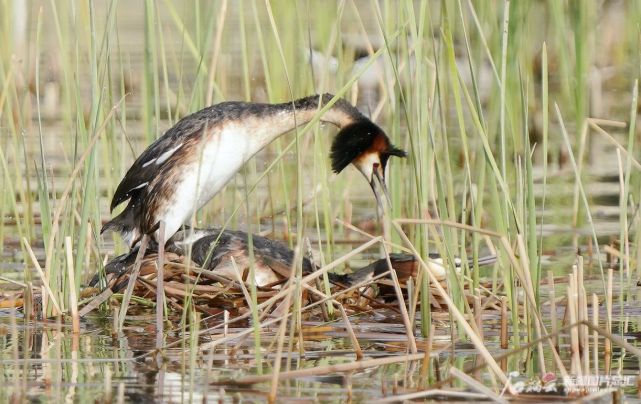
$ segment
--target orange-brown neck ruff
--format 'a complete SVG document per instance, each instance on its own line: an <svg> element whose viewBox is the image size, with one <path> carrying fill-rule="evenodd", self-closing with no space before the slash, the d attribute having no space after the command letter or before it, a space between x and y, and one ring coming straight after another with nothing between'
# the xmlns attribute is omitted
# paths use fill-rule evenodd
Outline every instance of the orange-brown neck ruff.
<svg viewBox="0 0 641 404"><path fill-rule="evenodd" d="M313 96L281 104L263 104L239 102L226 102L209 107L184 118L146 149L130 168L115 192L111 205L111 210L126 200L131 200L125 211L104 226L102 230L116 230L129 237L128 242L132 245L144 234L152 232L159 221L165 222L165 239L169 239L195 212L215 195L229 181L248 159L279 136L313 119L320 109L334 97L326 93L322 96ZM365 119L356 108L340 98L319 119L342 128Z"/></svg>

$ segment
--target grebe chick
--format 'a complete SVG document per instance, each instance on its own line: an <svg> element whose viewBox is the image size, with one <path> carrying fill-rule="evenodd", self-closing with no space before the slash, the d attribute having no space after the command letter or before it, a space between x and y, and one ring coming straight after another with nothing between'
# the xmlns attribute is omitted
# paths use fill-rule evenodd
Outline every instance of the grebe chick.
<svg viewBox="0 0 641 404"><path fill-rule="evenodd" d="M278 137L313 119L319 109L335 97L330 94L312 96L280 104L237 102L225 102L205 108L182 119L148 147L135 161L117 188L110 206L111 211L125 201L129 201L124 211L104 225L100 233L110 230L119 231L131 248L147 233L156 241L159 221L165 222L164 240L169 240L194 213L216 195L250 158ZM366 178L372 187L379 202L388 197L384 181L385 166L390 155L405 157L405 152L393 146L384 131L364 116L354 106L339 98L319 119L336 125L340 130L333 142L331 152L332 168L337 173L352 162Z"/></svg>

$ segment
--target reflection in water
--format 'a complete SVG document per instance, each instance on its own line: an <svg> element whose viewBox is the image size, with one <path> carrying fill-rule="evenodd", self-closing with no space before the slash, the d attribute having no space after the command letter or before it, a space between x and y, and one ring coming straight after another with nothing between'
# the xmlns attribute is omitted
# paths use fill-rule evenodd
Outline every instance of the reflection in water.
<svg viewBox="0 0 641 404"><path fill-rule="evenodd" d="M74 402L123 400L136 402L173 401L211 401L231 398L265 400L271 384L240 385L235 382L249 375L270 374L275 356L268 348L274 341L267 332L261 341L266 357L260 370L256 362L251 339L217 346L214 350L199 351L197 347L210 340L208 332L201 335L197 345L192 346L188 331L168 330L165 343L174 346L163 351L163 365L159 370L156 365L155 338L151 313L135 313L136 320L127 321L121 334L112 336L107 318L97 315L83 321L81 336L74 335L69 325L58 322L32 322L26 327L21 320L11 321L10 312L0 312L0 378L5 388L0 389L0 401L22 398L33 400ZM350 372L323 374L279 382L279 397L283 399L303 396L323 400L338 400L350 395L357 400L410 391L423 384L425 370L420 360L370 368ZM355 362L354 351L340 323L336 322L334 327L324 327L322 332L304 338L302 354L296 348L282 359L281 369L300 369ZM405 343L398 319L385 317L380 312L375 316L365 315L354 318L353 325L365 354L365 360L386 357L405 352ZM450 343L450 331L446 313L434 313L436 327L430 365L427 374L432 383L445 378L450 365L458 368L479 366L483 362L471 343L464 342ZM489 311L483 317L483 332L487 347L498 359L504 351L499 349L498 338L500 322L495 312ZM537 356L528 350L500 362L508 369L520 369L524 375ZM615 348L611 360L627 374L638 372L638 361L626 358L621 349ZM566 332L559 341L563 353L569 337ZM636 339L635 327L628 327L629 340ZM319 326L320 323L306 322L305 327ZM233 334L245 328L228 329ZM530 381L519 376L527 385L533 385ZM638 315L639 307L629 312ZM187 335L185 340L180 340L179 335Z"/></svg>

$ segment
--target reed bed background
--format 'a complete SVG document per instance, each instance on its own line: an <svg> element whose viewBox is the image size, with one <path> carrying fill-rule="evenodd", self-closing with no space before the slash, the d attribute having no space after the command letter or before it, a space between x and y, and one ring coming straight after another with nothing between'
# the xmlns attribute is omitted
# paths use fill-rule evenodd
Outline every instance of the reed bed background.
<svg viewBox="0 0 641 404"><path fill-rule="evenodd" d="M422 261L419 277L402 286L410 296L399 305L403 355L353 362L340 369L316 369L318 375L398 362L437 357L434 324L444 325L454 345L469 341L485 365L471 382L459 373L468 364L454 359L446 367L460 383L495 399L514 370L530 375L585 375L611 371L612 343L636 355L634 345L614 335L638 327L639 315L624 316L625 309L638 306L639 246L636 236L639 226L638 79L640 71L641 3L612 1L359 1L146 1L129 5L116 0L61 2L0 0L0 187L0 241L3 262L17 262L19 271L2 270L0 284L41 292L43 316L56 319L78 310L82 286L113 256L127 249L120 240L98 235L116 186L137 155L182 116L223 100L278 102L328 91L361 106L409 156L391 161L388 180L393 206L385 245L376 217L373 195L355 169L335 176L329 166L328 151L334 129L312 124L281 138L251 161L229 186L193 218L197 226L223 225L284 240L301 255L308 237L322 273L351 259L353 267L382 252L403 249L422 257L436 250L451 264L456 256L477 259L488 252L498 255L498 263L488 269L465 265L463 272L448 271L444 291ZM287 314L267 321L255 287L249 287L247 303L255 325L214 337L193 307L186 303L179 322L167 325L185 338L161 338L160 349L180 346L183 383L213 371L196 363L199 351L220 355L216 347L252 332L253 370L260 375L246 383L270 382L269 398L301 369L280 359L301 349L294 341L305 333L301 282L293 282L279 295L292 305ZM500 349L522 350L503 364L485 347L483 313L491 304L506 334L500 341ZM79 343L77 335L69 347L54 342L64 374L89 375L118 373L109 360L98 372L72 357ZM412 370L417 380L403 382L403 392L424 393L442 378L428 359L424 369ZM25 366L23 349L5 339L2 354L3 365ZM15 336L35 319L8 314L7 335ZM329 311L344 327L351 328L340 304L326 303ZM126 315L102 310L107 322L118 318L114 331L122 333ZM446 301L448 314L429 311L432 294ZM16 370L11 377L16 392L28 389ZM556 304L564 308L568 319L557 318ZM110 375L103 394L114 395ZM602 177L612 178L603 192ZM169 307L164 318L175 320ZM556 350L569 344L571 353Z"/></svg>

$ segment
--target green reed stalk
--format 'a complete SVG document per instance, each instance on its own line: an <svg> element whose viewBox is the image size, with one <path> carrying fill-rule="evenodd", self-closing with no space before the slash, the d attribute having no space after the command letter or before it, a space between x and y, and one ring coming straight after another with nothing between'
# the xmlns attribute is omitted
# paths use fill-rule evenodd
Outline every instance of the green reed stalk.
<svg viewBox="0 0 641 404"><path fill-rule="evenodd" d="M621 229L620 238L621 252L623 256L622 262L624 266L626 278L625 282L621 282L626 293L621 293L621 300L625 297L630 298L630 294L632 289L632 281L631 260L629 236L630 227L628 221L628 204L630 200L630 186L632 171L632 163L635 143L636 125L638 102L638 79L635 79L632 90L632 97L630 109L630 121L629 125L625 171L625 178L623 186L623 191L620 200L620 221ZM623 267L620 272L623 276Z"/></svg>
<svg viewBox="0 0 641 404"><path fill-rule="evenodd" d="M265 42L262 31L262 27L257 9L256 2L252 2L252 7L255 26L257 31L256 36L265 82L265 88L267 95L267 99L272 103L275 99L275 95L274 82L272 78L272 74ZM282 199L284 203L285 218L289 227L291 223L291 201L289 188L286 173L286 167L279 162L278 167L278 172L282 185ZM277 139L274 143L278 156L282 155L285 151L282 147L281 139ZM288 233L288 242L291 249L292 246L292 240ZM268 169L264 172L272 171Z"/></svg>
<svg viewBox="0 0 641 404"><path fill-rule="evenodd" d="M36 95L36 106L38 125L38 129L40 152L40 169L35 171L38 175L38 193L43 237L47 239L51 231L51 213L48 183L49 179L47 175L47 166L45 162L45 151L43 135L42 120L40 104L40 58L42 21L41 14L39 14L36 32L36 58L35 65ZM30 281L30 274L25 280ZM45 248L48 246L45 243Z"/></svg>
<svg viewBox="0 0 641 404"><path fill-rule="evenodd" d="M45 276L42 280L47 283L47 287L56 295L56 299L61 305L60 309L65 312L65 306L68 301L68 285L65 280L66 274L61 266L45 266L44 271ZM38 181L41 211L41 219L43 223L48 221L49 216L42 215L49 211L49 196L48 187L47 168L45 164L40 111L40 103L37 101L37 112L39 124L39 134L41 150L41 175ZM40 55L40 45L42 25L42 11L38 16L36 35L36 43L37 55ZM39 57L36 57L36 93L39 100L40 90L40 80ZM50 234L51 228L48 224L43 226L43 234ZM53 312L51 307L43 307L43 311L50 316ZM61 247L62 243L55 243Z"/></svg>
<svg viewBox="0 0 641 404"><path fill-rule="evenodd" d="M144 7L144 50L142 87L142 114L143 128L147 145L150 144L157 136L158 123L159 99L156 85L158 76L157 63L155 26L157 21L154 4L153 0L145 0Z"/></svg>
<svg viewBox="0 0 641 404"><path fill-rule="evenodd" d="M465 152L465 157L467 169L467 178L469 182L471 208L470 212L473 225L480 228L483 211L485 175L486 171L484 163L475 164L481 168L473 171L479 174L477 177L473 177L469 167L475 165L470 156L468 149L468 143L466 140L463 145ZM461 22L462 32L467 54L467 58L474 95L476 113L480 118L481 122L486 125L479 88L478 77L472 58L472 54L469 37L466 26L461 1L458 0L459 17ZM480 269L478 264L480 240L477 233L472 233L472 255L474 263L472 270L472 290L475 294L479 288L480 280ZM488 60L494 69L497 81L499 80L495 67L487 46L484 35L478 24L478 19L476 19L476 24L477 31L485 50L488 55ZM473 5L469 3L472 16L476 17ZM465 246L461 245L462 250Z"/></svg>
<svg viewBox="0 0 641 404"><path fill-rule="evenodd" d="M508 40L508 31L509 20L510 0L504 0L503 14L502 33L501 48L502 46L501 57L501 69L500 92L500 118L499 123L500 149L500 158L501 176L505 181L507 177L507 156L505 126L506 102L507 74ZM508 193L504 195L504 202L502 206L505 218L505 224L509 226L508 205Z"/></svg>
<svg viewBox="0 0 641 404"><path fill-rule="evenodd" d="M111 1L110 6L110 12L108 16L106 29L103 35L102 49L98 49L97 32L95 21L95 12L93 2L89 6L89 25L90 47L89 51L91 84L91 92L92 96L90 117L88 130L84 132L85 137L82 142L86 146L95 133L102 118L101 107L104 95L99 77L99 52L107 56L110 52L110 43L109 39L110 23L114 18L117 1ZM90 217L93 223L100 224L100 220L98 216L98 199L97 180L98 172L96 164L97 149L93 148L85 166L82 194L80 225L76 243L77 245L75 273L76 287L78 291L82 280L81 271L85 265L86 243L89 229Z"/></svg>
<svg viewBox="0 0 641 404"><path fill-rule="evenodd" d="M542 96L541 100L542 108L542 165L543 172L542 177L542 188L541 211L545 212L546 203L547 181L548 159L548 136L549 122L548 73L547 45L544 41L541 53L541 90ZM542 215L540 220L539 251L541 254L543 251L543 229L544 215ZM537 258L537 263L536 270L539 275L539 281L541 274L541 260ZM534 285L538 291L539 282Z"/></svg>
<svg viewBox="0 0 641 404"><path fill-rule="evenodd" d="M590 226L592 238L594 245L596 257L600 257L600 250L594 222L589 208L589 204L586 193L584 189L583 182L580 177L580 172L571 147L570 139L564 124L559 106L555 102L555 109L558 121L560 122L562 135L565 142L572 166L575 173L576 179L578 186L578 192L585 210L586 217ZM606 289L605 276L603 268L603 264L600 259L596 259L600 271L604 292Z"/></svg>
<svg viewBox="0 0 641 404"><path fill-rule="evenodd" d="M165 48L165 36L161 34L156 36L158 47L157 54L160 59L160 65L162 72L162 79L165 96L165 107L167 111L166 118L167 116L168 125L173 125L175 119L172 113L172 101L168 73L166 49ZM160 100L158 101L156 113L160 113ZM176 100L176 112L180 111L178 100ZM162 27L161 25L157 31L162 32ZM158 92L156 98L160 99L160 95ZM155 14L158 15L160 11L156 10ZM158 3L156 3L156 8L158 7Z"/></svg>
<svg viewBox="0 0 641 404"><path fill-rule="evenodd" d="M453 41L449 23L444 26L445 55L449 80L449 87L444 82L442 88L447 88L452 91L460 139L462 146L466 171L465 176L469 182L471 178L470 163L466 125L463 113L463 106L461 100L461 86L455 59ZM441 177L445 177L445 184L440 188L446 188L438 194L446 196L448 203L440 209L440 217L446 217L453 221L457 221L457 215L454 204L457 198L454 190L452 165L450 159L449 136L445 136L443 140L444 151L443 155L444 163L440 166L445 168ZM464 292L458 276L455 271L448 271L448 277L451 295L459 310L464 311ZM445 250L441 253L449 262L453 264L453 252L459 248L459 242L456 231L452 229L444 229L443 233L445 244ZM458 334L462 336L463 329ZM468 188L471 189L471 183Z"/></svg>
<svg viewBox="0 0 641 404"><path fill-rule="evenodd" d="M537 243L536 209L534 192L533 165L532 161L533 157L533 151L530 144L529 137L529 121L527 103L528 96L525 87L522 82L521 89L521 104L523 128L522 130L523 142L525 148L524 152L525 174L525 210L521 222L526 224L524 238L526 239L529 262L529 266L531 274L535 297L538 306L539 301L539 285L541 276L539 269L539 253ZM530 335L533 335L531 328Z"/></svg>

